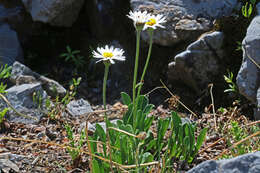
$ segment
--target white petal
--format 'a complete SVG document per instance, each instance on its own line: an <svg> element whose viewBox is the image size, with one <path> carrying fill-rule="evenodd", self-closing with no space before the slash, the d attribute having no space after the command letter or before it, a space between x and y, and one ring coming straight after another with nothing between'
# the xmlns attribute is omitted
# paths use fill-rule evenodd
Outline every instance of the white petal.
<svg viewBox="0 0 260 173"><path fill-rule="evenodd" d="M111 64L115 64L115 61L113 59L109 59L111 63Z"/></svg>
<svg viewBox="0 0 260 173"><path fill-rule="evenodd" d="M103 61L103 59L99 59L101 60L96 61L96 63L101 62L99 61Z"/></svg>
<svg viewBox="0 0 260 173"><path fill-rule="evenodd" d="M125 61L125 58L121 57L117 57L113 58L113 59L121 61Z"/></svg>

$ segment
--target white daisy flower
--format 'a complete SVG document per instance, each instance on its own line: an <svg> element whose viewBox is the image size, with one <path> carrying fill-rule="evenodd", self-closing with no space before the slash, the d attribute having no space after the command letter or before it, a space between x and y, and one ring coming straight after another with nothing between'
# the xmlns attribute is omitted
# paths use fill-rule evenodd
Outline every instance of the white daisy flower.
<svg viewBox="0 0 260 173"><path fill-rule="evenodd" d="M146 28L151 28L155 30L157 27L164 28L166 28L162 25L161 24L166 22L165 16L164 18L163 15L159 14L157 15L150 15L147 22L146 22L144 27L143 30L148 29Z"/></svg>
<svg viewBox="0 0 260 173"><path fill-rule="evenodd" d="M149 15L150 16L147 12L147 11L142 12L140 11L133 11L135 12L130 11L129 13L130 14L126 16L133 20L134 24L135 27L139 26L143 27L148 20Z"/></svg>
<svg viewBox="0 0 260 173"><path fill-rule="evenodd" d="M95 51L93 51L93 56L94 58L98 58L101 59L96 62L97 63L101 61L107 61L105 62L109 61L112 64L116 63L115 62L114 60L125 61L125 56L123 56L124 52L123 50L118 48L114 48L113 46L109 47L110 46L106 45L105 48L99 47L97 48L97 52Z"/></svg>

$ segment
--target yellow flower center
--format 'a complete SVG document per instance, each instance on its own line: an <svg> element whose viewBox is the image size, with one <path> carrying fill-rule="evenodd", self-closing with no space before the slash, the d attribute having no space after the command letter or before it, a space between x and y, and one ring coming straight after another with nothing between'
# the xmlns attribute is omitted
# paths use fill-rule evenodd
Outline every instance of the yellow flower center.
<svg viewBox="0 0 260 173"><path fill-rule="evenodd" d="M156 20L154 18L152 18L150 19L148 20L150 21L146 22L147 25L154 26L152 25L156 24Z"/></svg>
<svg viewBox="0 0 260 173"><path fill-rule="evenodd" d="M114 56L113 53L109 52L104 52L103 55L105 58L112 58Z"/></svg>

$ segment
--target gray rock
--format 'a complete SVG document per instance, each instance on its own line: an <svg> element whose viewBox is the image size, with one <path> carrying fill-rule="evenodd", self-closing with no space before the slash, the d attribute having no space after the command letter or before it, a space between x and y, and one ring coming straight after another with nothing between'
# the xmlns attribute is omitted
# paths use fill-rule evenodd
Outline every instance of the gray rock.
<svg viewBox="0 0 260 173"><path fill-rule="evenodd" d="M23 61L23 52L20 43L18 39L17 33L13 30L12 30L8 24L0 24L0 64L7 64L11 66L16 60L21 61Z"/></svg>
<svg viewBox="0 0 260 173"><path fill-rule="evenodd" d="M19 170L18 166L9 160L7 159L0 159L0 171L3 172L1 171L6 172L11 172L11 170L16 171L14 172L19 172Z"/></svg>
<svg viewBox="0 0 260 173"><path fill-rule="evenodd" d="M232 14L232 10L237 6L237 0L221 0L223 1L215 0L158 0L131 0L130 2L133 10L145 10L150 11L155 14L163 14L166 18L167 21L165 25L166 29L160 29L154 33L154 42L161 45L165 46L169 46L184 41L195 39L201 34L212 29L214 19L220 18L224 16L229 16ZM148 34L146 32L142 32L142 39L148 42L149 40Z"/></svg>
<svg viewBox="0 0 260 173"><path fill-rule="evenodd" d="M257 14L260 15L260 3L257 3L256 7L257 11Z"/></svg>
<svg viewBox="0 0 260 173"><path fill-rule="evenodd" d="M96 128L96 124L99 124L104 130L105 132L106 130L106 126L105 122L101 122L92 124L88 122L88 131L92 132L93 133L95 132ZM86 125L85 121L84 123L81 123L80 126L78 133L79 133L83 130L85 129ZM119 119L115 119L113 120L109 121L114 124L116 124Z"/></svg>
<svg viewBox="0 0 260 173"><path fill-rule="evenodd" d="M27 83L34 83L39 82L43 85L42 86L44 89L50 96L55 97L58 95L62 97L65 96L66 92L66 89L61 85L57 82L44 76L42 76L39 74L33 71L24 65L18 62L15 62L12 67L11 78L10 76L10 81L18 85L20 84Z"/></svg>
<svg viewBox="0 0 260 173"><path fill-rule="evenodd" d="M88 131L94 133L96 129L94 125L89 122L88 123ZM84 121L82 124L81 122L79 129L78 128L78 133L81 133L83 129L84 130L86 128L86 124Z"/></svg>
<svg viewBox="0 0 260 173"><path fill-rule="evenodd" d="M106 133L106 123L104 122L101 122L93 124L96 128L96 124L99 124L104 130ZM113 119L115 120L111 120L109 121L113 124L116 124L119 119Z"/></svg>
<svg viewBox="0 0 260 173"><path fill-rule="evenodd" d="M22 160L25 161L25 159L28 163L29 162L28 157L23 155L14 154L10 153L1 153L0 155L0 159L7 159L13 162L21 162Z"/></svg>
<svg viewBox="0 0 260 173"><path fill-rule="evenodd" d="M5 95L7 99L14 108L19 112L26 115L37 118L39 120L47 111L44 104L46 100L47 96L46 92L43 90L40 83L35 83L37 84L25 84L17 86L14 86L6 90L7 94ZM38 122L34 119L30 118L26 118L17 114L11 108L7 113L7 119L8 119L13 122L19 122L27 124ZM0 110L2 110L6 107L8 107L6 103L2 98L0 101ZM33 97L34 93L36 93L35 97Z"/></svg>
<svg viewBox="0 0 260 173"><path fill-rule="evenodd" d="M203 162L187 172L188 173L259 173L260 171L260 152L258 151L259 152L242 155L231 159L220 160L218 161L212 160Z"/></svg>
<svg viewBox="0 0 260 173"><path fill-rule="evenodd" d="M42 86L44 89L48 94L49 95L53 97L56 97L58 95L62 97L65 96L66 92L66 89L60 84L58 82L48 78L44 76L41 76L37 79L41 82Z"/></svg>
<svg viewBox="0 0 260 173"><path fill-rule="evenodd" d="M260 69L253 63L251 59L253 59L259 66L260 62L260 16L256 16L252 21L247 30L247 34L242 43L243 55L243 59L242 64L238 73L236 81L240 93L253 103L259 106L260 94L258 94L258 93L260 89ZM260 119L259 113L259 107L255 110L255 114L254 114L256 119Z"/></svg>
<svg viewBox="0 0 260 173"><path fill-rule="evenodd" d="M168 64L168 76L169 80L181 80L194 89L199 92L201 87L203 87L209 83L214 76L218 74L219 70L219 65L218 61L219 61L223 58L224 54L222 47L224 36L222 32L212 32L214 33L205 34L198 40L189 45L185 51L175 56L174 61Z"/></svg>
<svg viewBox="0 0 260 173"><path fill-rule="evenodd" d="M257 107L254 111L254 115L257 120L260 120L260 88L259 86L257 93Z"/></svg>
<svg viewBox="0 0 260 173"><path fill-rule="evenodd" d="M86 115L89 113L93 112L93 111L90 104L86 100L82 99L78 100L74 100L68 103L70 104L67 105L67 109L70 114L70 115L75 116Z"/></svg>
<svg viewBox="0 0 260 173"><path fill-rule="evenodd" d="M70 27L76 20L84 2L84 0L65 0L67 1L61 0L43 0L45 1L39 0L22 0L23 3L27 11L31 14L33 21L39 21L45 23L47 23L54 26L59 26Z"/></svg>

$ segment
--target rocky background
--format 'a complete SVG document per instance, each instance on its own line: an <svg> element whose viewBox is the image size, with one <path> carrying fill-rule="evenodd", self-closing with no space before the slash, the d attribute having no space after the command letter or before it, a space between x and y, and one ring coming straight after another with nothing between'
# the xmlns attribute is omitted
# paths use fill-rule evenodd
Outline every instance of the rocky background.
<svg viewBox="0 0 260 173"><path fill-rule="evenodd" d="M242 1L235 0L104 0L19 0L0 0L0 63L12 66L12 75L8 83L7 98L16 109L29 115L33 115L39 119L43 116L44 112L38 110L38 105L32 103L31 97L34 92L41 93L43 101L49 97L64 96L72 78L83 77L77 95L80 100L72 102L67 106L72 115L80 115L92 111L90 104L97 105L102 103L102 95L103 63L96 64L92 57L91 52L99 46L109 44L125 49L127 60L116 64L111 69L108 82L108 101L112 104L119 100L121 91L129 92L132 82L135 51L135 30L132 23L126 16L130 10L146 10L152 13L166 16L166 28L155 31L151 61L145 80L144 94L148 92L154 88L161 85L160 80L164 81L173 93L179 96L182 101L195 112L202 112L204 107L211 104L208 85L214 83L213 93L216 108L229 106L237 98L235 94L222 92L229 87L224 80L223 75L227 75L227 70L233 72L239 90L242 110L252 119L260 120L260 71L258 67L260 62L260 3L255 7L251 18L244 18L241 14ZM81 66L72 61L67 61L59 55L67 52L66 46L74 50L81 50L77 57L82 59ZM156 90L150 94L151 102L158 105L163 104L168 95L164 90ZM142 32L140 72L143 67L148 49L148 35ZM28 124L35 121L13 116L11 111L9 119L15 122L22 122ZM203 165L209 165L216 168L228 166L227 162L207 162ZM259 163L259 152L254 155L254 162ZM250 154L242 157L250 163ZM0 101L0 107L7 107L6 102ZM205 168L201 166L193 170L198 172ZM241 50L236 50L240 45L236 42L241 42Z"/></svg>
<svg viewBox="0 0 260 173"><path fill-rule="evenodd" d="M127 61L113 66L108 84L109 88L108 100L112 103L119 98L119 91L127 91L131 86L131 81L135 49L135 31L130 20L126 16L130 10L146 10L155 14L163 14L167 17L166 28L155 31L151 63L145 81L145 93L160 85L160 79L168 83L170 87L184 102L197 111L201 111L205 105L211 104L207 92L209 83L214 83L214 93L217 107L230 105L233 98L233 94L224 94L223 90L228 87L223 78L229 69L236 76L240 93L248 99L253 106L245 106L250 115L255 107L259 104L259 69L247 58L248 54L259 63L259 56L258 52L259 46L259 22L259 18L255 17L251 24L250 23L254 15L249 19L242 17L240 11L241 3L236 0L208 0L204 1L196 0L141 0L132 0L128 1L116 0L70 0L65 2L60 0L33 1L25 0L20 1L14 0L1 0L0 5L0 55L2 64L12 65L16 60L38 73L58 81L66 88L73 77L81 76L83 78L78 94L95 104L101 103L101 91L103 71L103 64L96 64L91 57L92 50L99 46L110 44L125 49ZM67 45L73 50L79 50L83 65L78 67L71 61L66 62L59 56L66 51ZM148 36L143 32L142 39L140 70L143 66L148 47ZM156 91L151 94L153 103L162 104L165 96L164 92ZM238 43L243 41L243 51L236 51ZM255 115L259 120L259 110L254 109ZM254 14L258 10L254 8Z"/></svg>

